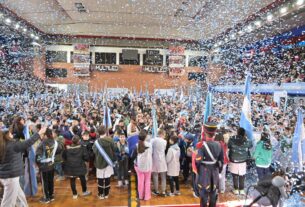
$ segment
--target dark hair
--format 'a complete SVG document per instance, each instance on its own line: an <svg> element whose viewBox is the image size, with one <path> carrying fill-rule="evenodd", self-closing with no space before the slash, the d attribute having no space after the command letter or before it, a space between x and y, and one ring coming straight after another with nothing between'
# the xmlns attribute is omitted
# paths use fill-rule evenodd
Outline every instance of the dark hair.
<svg viewBox="0 0 305 207"><path fill-rule="evenodd" d="M245 137L245 129L241 127L239 127L237 131L237 135L243 137Z"/></svg>
<svg viewBox="0 0 305 207"><path fill-rule="evenodd" d="M222 132L218 133L217 133L214 139L216 141L224 141L224 136Z"/></svg>
<svg viewBox="0 0 305 207"><path fill-rule="evenodd" d="M79 136L75 135L74 137L73 135L72 142L74 145L80 144L79 143L80 139Z"/></svg>
<svg viewBox="0 0 305 207"><path fill-rule="evenodd" d="M177 143L179 139L178 136L174 135L170 137L170 141L171 139L174 145L175 144Z"/></svg>
<svg viewBox="0 0 305 207"><path fill-rule="evenodd" d="M51 129L49 128L48 128L45 133L46 137L49 139L53 139L53 133Z"/></svg>
<svg viewBox="0 0 305 207"><path fill-rule="evenodd" d="M2 163L4 161L5 155L6 149L5 151L6 145L6 144L9 139L8 136L9 132L8 130L6 131L0 131L0 162Z"/></svg>
<svg viewBox="0 0 305 207"><path fill-rule="evenodd" d="M147 134L148 133L144 130L141 130L139 134L138 150L138 153L142 153L145 152L146 148L144 141L145 141Z"/></svg>
<svg viewBox="0 0 305 207"><path fill-rule="evenodd" d="M102 125L98 128L98 132L99 136L105 135L107 130L105 126L103 125Z"/></svg>

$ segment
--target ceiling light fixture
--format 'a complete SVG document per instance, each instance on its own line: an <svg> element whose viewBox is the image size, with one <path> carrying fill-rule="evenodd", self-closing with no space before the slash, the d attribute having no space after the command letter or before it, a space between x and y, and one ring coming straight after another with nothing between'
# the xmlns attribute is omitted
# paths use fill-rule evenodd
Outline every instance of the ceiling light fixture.
<svg viewBox="0 0 305 207"><path fill-rule="evenodd" d="M288 7L282 7L280 10L281 15L282 14L286 13L288 9L286 8Z"/></svg>
<svg viewBox="0 0 305 207"><path fill-rule="evenodd" d="M6 20L5 18L5 23L10 24L11 23L11 19L7 18Z"/></svg>
<svg viewBox="0 0 305 207"><path fill-rule="evenodd" d="M20 27L21 26L17 23L15 26L16 29L19 29Z"/></svg>
<svg viewBox="0 0 305 207"><path fill-rule="evenodd" d="M247 28L247 29L250 33L252 30L252 26L250 24Z"/></svg>
<svg viewBox="0 0 305 207"><path fill-rule="evenodd" d="M23 28L23 32L26 32L28 30L25 28Z"/></svg>
<svg viewBox="0 0 305 207"><path fill-rule="evenodd" d="M231 36L231 39L235 39L235 34L231 34L230 38Z"/></svg>
<svg viewBox="0 0 305 207"><path fill-rule="evenodd" d="M304 2L304 0L297 0L296 5L301 6Z"/></svg>
<svg viewBox="0 0 305 207"><path fill-rule="evenodd" d="M272 21L273 17L273 15L272 14L268 14L267 16L267 20L270 21Z"/></svg>
<svg viewBox="0 0 305 207"><path fill-rule="evenodd" d="M243 35L244 33L241 29L238 33L239 35Z"/></svg>
<svg viewBox="0 0 305 207"><path fill-rule="evenodd" d="M262 26L261 25L261 21L256 21L254 24L258 27Z"/></svg>
<svg viewBox="0 0 305 207"><path fill-rule="evenodd" d="M39 40L39 36L35 36L35 39L38 40Z"/></svg>

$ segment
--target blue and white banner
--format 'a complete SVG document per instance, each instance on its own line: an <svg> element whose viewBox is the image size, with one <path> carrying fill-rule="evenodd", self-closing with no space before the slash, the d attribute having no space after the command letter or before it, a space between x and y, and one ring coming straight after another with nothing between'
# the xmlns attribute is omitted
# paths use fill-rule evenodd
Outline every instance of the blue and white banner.
<svg viewBox="0 0 305 207"><path fill-rule="evenodd" d="M305 130L303 120L303 111L300 109L299 108L297 115L297 121L295 130L292 143L292 162L298 167L299 171L302 171L303 169L303 164L305 161Z"/></svg>

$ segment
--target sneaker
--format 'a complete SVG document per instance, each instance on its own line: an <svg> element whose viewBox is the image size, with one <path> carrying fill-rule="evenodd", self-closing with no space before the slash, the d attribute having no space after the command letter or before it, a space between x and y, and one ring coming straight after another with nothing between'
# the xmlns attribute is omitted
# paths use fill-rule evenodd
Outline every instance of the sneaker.
<svg viewBox="0 0 305 207"><path fill-rule="evenodd" d="M38 201L40 201L40 203L46 204L50 203L50 199L46 198L42 197L44 198L42 198Z"/></svg>
<svg viewBox="0 0 305 207"><path fill-rule="evenodd" d="M103 198L108 199L109 196L108 195Z"/></svg>
<svg viewBox="0 0 305 207"><path fill-rule="evenodd" d="M162 192L160 196L162 197L166 197L166 193L164 192Z"/></svg>
<svg viewBox="0 0 305 207"><path fill-rule="evenodd" d="M180 191L177 191L173 194L177 195L181 195Z"/></svg>
<svg viewBox="0 0 305 207"><path fill-rule="evenodd" d="M83 192L82 195L83 196L87 196L91 195L91 192L89 191L85 191L87 192Z"/></svg>
<svg viewBox="0 0 305 207"><path fill-rule="evenodd" d="M56 179L56 181L64 181L65 179L65 177L63 176L58 176Z"/></svg>
<svg viewBox="0 0 305 207"><path fill-rule="evenodd" d="M193 191L193 195L195 198L199 198L199 196L194 192Z"/></svg>
<svg viewBox="0 0 305 207"><path fill-rule="evenodd" d="M154 191L152 191L152 194L156 196L157 196L161 193Z"/></svg>
<svg viewBox="0 0 305 207"><path fill-rule="evenodd" d="M123 181L118 181L118 184L115 186L119 188L123 187Z"/></svg>
<svg viewBox="0 0 305 207"><path fill-rule="evenodd" d="M51 202L55 200L54 195L52 195L51 194L50 199Z"/></svg>
<svg viewBox="0 0 305 207"><path fill-rule="evenodd" d="M98 195L98 197L100 200L104 200L106 198L102 195Z"/></svg>
<svg viewBox="0 0 305 207"><path fill-rule="evenodd" d="M172 197L176 195L173 193L168 193L167 196L168 196Z"/></svg>
<svg viewBox="0 0 305 207"><path fill-rule="evenodd" d="M240 190L239 193L239 194L244 196L245 195L245 191L244 190Z"/></svg>
<svg viewBox="0 0 305 207"><path fill-rule="evenodd" d="M239 190L234 190L232 191L234 195L239 195Z"/></svg>
<svg viewBox="0 0 305 207"><path fill-rule="evenodd" d="M225 192L226 191L222 190L221 189L220 194L224 194Z"/></svg>
<svg viewBox="0 0 305 207"><path fill-rule="evenodd" d="M73 195L73 199L77 199L78 197L77 193L76 195Z"/></svg>

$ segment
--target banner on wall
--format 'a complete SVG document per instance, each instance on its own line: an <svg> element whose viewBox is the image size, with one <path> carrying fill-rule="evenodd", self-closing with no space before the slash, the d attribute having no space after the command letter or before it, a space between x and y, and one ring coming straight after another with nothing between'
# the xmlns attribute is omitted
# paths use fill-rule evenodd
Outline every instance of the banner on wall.
<svg viewBox="0 0 305 207"><path fill-rule="evenodd" d="M169 53L170 51L169 60L169 76L181 76L184 74L185 56L184 57L185 48L180 46L176 46L178 47L169 47Z"/></svg>
<svg viewBox="0 0 305 207"><path fill-rule="evenodd" d="M87 44L79 44L79 43L73 45L73 56L74 74L76 76L90 76L90 46Z"/></svg>

